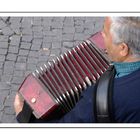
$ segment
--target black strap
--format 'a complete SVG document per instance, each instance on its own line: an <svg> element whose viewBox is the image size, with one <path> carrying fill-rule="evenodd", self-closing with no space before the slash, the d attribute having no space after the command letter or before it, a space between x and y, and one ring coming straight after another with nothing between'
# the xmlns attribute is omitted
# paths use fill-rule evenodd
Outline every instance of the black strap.
<svg viewBox="0 0 140 140"><path fill-rule="evenodd" d="M94 109L96 122L103 123L115 122L114 119L112 111L112 101L113 85L113 81L115 73L115 70L113 65L111 65L108 69L101 77L98 81L96 85L95 91L94 95L95 93L95 100Z"/></svg>
<svg viewBox="0 0 140 140"><path fill-rule="evenodd" d="M22 111L18 114L16 118L19 123L29 123L31 118L32 112L32 111L28 104L24 101L24 103Z"/></svg>

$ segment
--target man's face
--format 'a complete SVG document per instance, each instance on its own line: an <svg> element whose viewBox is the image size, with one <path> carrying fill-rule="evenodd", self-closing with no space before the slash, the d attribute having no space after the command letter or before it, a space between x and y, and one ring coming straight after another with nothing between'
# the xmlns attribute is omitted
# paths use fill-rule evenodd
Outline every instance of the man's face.
<svg viewBox="0 0 140 140"><path fill-rule="evenodd" d="M105 19L104 26L102 34L103 36L106 49L108 55L111 60L114 61L118 62L121 61L120 58L119 51L120 53L119 45L117 45L113 44L111 32L110 34L110 28L111 22L110 18L106 17L108 18Z"/></svg>

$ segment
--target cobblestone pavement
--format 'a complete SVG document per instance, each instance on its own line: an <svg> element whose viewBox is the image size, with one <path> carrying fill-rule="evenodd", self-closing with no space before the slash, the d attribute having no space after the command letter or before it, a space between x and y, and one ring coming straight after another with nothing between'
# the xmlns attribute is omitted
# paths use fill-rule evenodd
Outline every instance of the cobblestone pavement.
<svg viewBox="0 0 140 140"><path fill-rule="evenodd" d="M36 67L40 66L42 63L50 61L57 56L69 49L77 45L81 41L86 39L99 30L103 29L102 28L104 17L0 17L0 123L16 123L15 114L13 104L15 95L20 85L24 79L28 74L36 69Z"/></svg>

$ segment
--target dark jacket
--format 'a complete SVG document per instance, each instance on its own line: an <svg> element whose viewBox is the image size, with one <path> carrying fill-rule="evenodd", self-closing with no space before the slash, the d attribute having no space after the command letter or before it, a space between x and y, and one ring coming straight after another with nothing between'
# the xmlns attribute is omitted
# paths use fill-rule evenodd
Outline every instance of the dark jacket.
<svg viewBox="0 0 140 140"><path fill-rule="evenodd" d="M114 117L115 121L119 123L139 123L140 121L140 69L126 76L124 76L120 78L114 79L114 84L113 101L113 105L112 103ZM92 86L90 87L82 93L82 96L80 100L76 105L70 112L59 118L55 118L48 120L39 120L34 118L32 114L32 116L30 120L30 122L35 123L39 122L48 123L50 122L53 123L95 123L94 110L93 106L94 104L94 86ZM20 113L17 117L20 123L20 119L19 119L21 114Z"/></svg>

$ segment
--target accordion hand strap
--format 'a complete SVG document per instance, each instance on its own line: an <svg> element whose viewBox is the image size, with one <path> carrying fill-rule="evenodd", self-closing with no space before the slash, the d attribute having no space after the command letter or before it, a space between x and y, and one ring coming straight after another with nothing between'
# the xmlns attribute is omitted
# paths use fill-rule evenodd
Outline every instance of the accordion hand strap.
<svg viewBox="0 0 140 140"><path fill-rule="evenodd" d="M108 69L101 77L97 83L96 85L95 94L94 92L95 96L95 102L94 106L95 116L96 122L101 123L105 123L114 122L112 110L112 101L113 87L113 83L115 72L114 66L112 64Z"/></svg>
<svg viewBox="0 0 140 140"><path fill-rule="evenodd" d="M25 101L23 107L23 108L21 112L16 116L18 117L16 117L18 122L21 123L29 123L31 118L32 112L31 108L29 106Z"/></svg>

